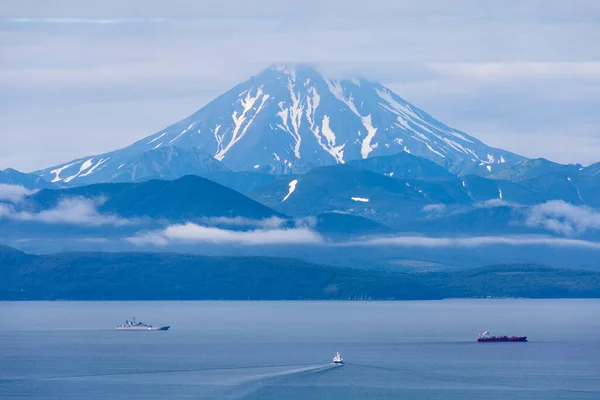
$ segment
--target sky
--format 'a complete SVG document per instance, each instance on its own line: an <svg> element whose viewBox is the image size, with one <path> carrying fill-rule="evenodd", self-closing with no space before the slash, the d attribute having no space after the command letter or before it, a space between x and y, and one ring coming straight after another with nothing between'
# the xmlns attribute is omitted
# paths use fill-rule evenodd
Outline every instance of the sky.
<svg viewBox="0 0 600 400"><path fill-rule="evenodd" d="M593 0L506 0L498 3L473 0L368 1L344 0L269 1L214 0L106 0L99 2L76 0L5 1L0 9L0 169L11 167L27 172L86 156L121 148L191 114L215 97L275 62L300 62L313 64L330 77L346 77L358 75L380 82L450 126L466 132L492 145L530 157L544 157L558 162L589 164L600 160L600 47L595 43L600 36L600 2Z"/></svg>

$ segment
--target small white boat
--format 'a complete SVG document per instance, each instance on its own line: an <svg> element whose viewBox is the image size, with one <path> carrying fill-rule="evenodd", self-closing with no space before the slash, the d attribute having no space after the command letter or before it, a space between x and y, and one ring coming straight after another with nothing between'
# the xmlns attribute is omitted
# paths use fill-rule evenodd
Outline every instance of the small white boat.
<svg viewBox="0 0 600 400"><path fill-rule="evenodd" d="M333 363L336 364L342 364L345 362L338 351L335 356L333 358Z"/></svg>

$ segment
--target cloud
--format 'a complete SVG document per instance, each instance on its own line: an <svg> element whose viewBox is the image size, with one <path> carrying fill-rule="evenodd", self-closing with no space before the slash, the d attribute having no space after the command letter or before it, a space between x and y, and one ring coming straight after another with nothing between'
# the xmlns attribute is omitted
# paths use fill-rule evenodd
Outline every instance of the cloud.
<svg viewBox="0 0 600 400"><path fill-rule="evenodd" d="M514 209L521 209L523 206L500 199L489 199L491 200L482 201L467 205L461 205L431 204L426 205L422 209L423 212L428 213L429 218L435 219L451 215L462 214L466 214L479 209L488 209L504 207L510 207Z"/></svg>
<svg viewBox="0 0 600 400"><path fill-rule="evenodd" d="M584 62L516 62L494 63L439 63L427 64L430 70L443 76L448 76L487 81L503 81L526 80L533 79L537 80L560 79L571 79L600 80L600 62L590 61Z"/></svg>
<svg viewBox="0 0 600 400"><path fill-rule="evenodd" d="M422 211L427 214L426 218L430 220L434 220L439 218L446 214L448 207L444 204L428 204L422 208Z"/></svg>
<svg viewBox="0 0 600 400"><path fill-rule="evenodd" d="M311 216L307 217L294 219L294 223L297 228L305 228L312 229L316 228L316 227L318 223L318 218L314 216Z"/></svg>
<svg viewBox="0 0 600 400"><path fill-rule="evenodd" d="M554 232L566 235L571 235L583 233L589 230L600 230L600 212L585 206L577 206L561 201L552 201L539 205L533 206L529 211L525 223L528 227L541 227Z"/></svg>
<svg viewBox="0 0 600 400"><path fill-rule="evenodd" d="M536 235L452 237L402 236L380 236L362 239L358 241L349 241L333 243L326 242L315 232L305 227L285 229L261 229L249 231L236 231L188 223L172 225L163 230L140 232L126 240L137 245L145 245L166 246L175 244L192 243L236 244L251 246L280 244L303 245L356 246L370 247L387 246L431 248L449 248L453 247L470 248L489 246L551 246L594 249L600 250L600 243L590 241L566 238L560 238Z"/></svg>
<svg viewBox="0 0 600 400"><path fill-rule="evenodd" d="M600 249L600 243L581 240L549 237L528 235L520 235L516 236L487 236L456 238L446 237L399 236L383 237L373 238L359 242L353 243L354 245L367 246L386 246L419 247L433 248L460 247L469 248L498 245L523 246L538 245Z"/></svg>
<svg viewBox="0 0 600 400"><path fill-rule="evenodd" d="M107 19L77 18L7 18L9 19L0 20L0 23L17 24L79 24L105 25L108 24L128 24L151 23L164 23L166 20L162 18L129 18Z"/></svg>
<svg viewBox="0 0 600 400"><path fill-rule="evenodd" d="M434 212L441 213L445 211L446 209L446 205L444 204L429 204L425 206L424 206L422 210L422 211L427 212Z"/></svg>
<svg viewBox="0 0 600 400"><path fill-rule="evenodd" d="M91 226L98 226L107 225L120 226L133 223L133 221L121 218L117 216L98 213L97 207L103 202L100 198L95 200L79 197L62 199L55 208L38 212L33 212L18 210L11 205L6 205L0 204L0 219L4 218L12 220L38 222L53 224L79 224Z"/></svg>
<svg viewBox="0 0 600 400"><path fill-rule="evenodd" d="M243 227L255 227L267 229L271 229L278 228L282 226L286 223L286 220L281 218L276 217L272 217L260 220L251 219L242 217L210 217L202 220L205 224L210 225L224 226Z"/></svg>
<svg viewBox="0 0 600 400"><path fill-rule="evenodd" d="M13 203L17 203L23 200L23 198L36 192L29 190L22 186L18 185L0 184L0 201L4 200Z"/></svg>
<svg viewBox="0 0 600 400"><path fill-rule="evenodd" d="M481 202L474 203L472 207L476 209L485 209L489 208L506 207L513 207L518 206L514 204L501 199L492 199Z"/></svg>
<svg viewBox="0 0 600 400"><path fill-rule="evenodd" d="M263 219L253 219L242 217L214 217L204 218L199 221L204 225L222 227L247 228L257 228L267 230L282 228L307 228L313 230L317 225L317 218L313 216L301 218L289 219L285 219L274 216Z"/></svg>
<svg viewBox="0 0 600 400"><path fill-rule="evenodd" d="M145 244L160 245L165 245L177 243L193 243L197 242L230 243L249 245L292 244L317 244L322 242L322 238L316 233L305 227L286 229L260 229L249 231L236 231L199 225L192 223L172 225L163 230L140 233L127 239L129 241L135 244L141 245Z"/></svg>
<svg viewBox="0 0 600 400"><path fill-rule="evenodd" d="M522 205L508 202L501 199L494 199L483 202L475 203L471 205L458 208L450 211L450 214L465 214L477 209L486 209L500 207L510 207L514 212L512 219L510 223L517 225L523 225L530 228L541 228L562 235L571 236L584 233L591 230L600 230L600 212L592 208L585 206L578 206L567 203L561 200L555 200L531 206ZM430 217L435 218L443 217L448 214L444 213L448 207L440 207L434 204L423 207L423 211L430 212Z"/></svg>

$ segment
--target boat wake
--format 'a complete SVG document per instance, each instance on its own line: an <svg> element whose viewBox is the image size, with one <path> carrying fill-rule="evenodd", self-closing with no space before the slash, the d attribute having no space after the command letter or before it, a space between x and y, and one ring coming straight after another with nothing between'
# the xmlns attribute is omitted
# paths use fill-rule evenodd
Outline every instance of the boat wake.
<svg viewBox="0 0 600 400"><path fill-rule="evenodd" d="M247 383L255 381L262 381L281 378L295 375L306 374L312 374L321 372L340 367L341 365L331 363L333 364L318 365L303 367L284 371L261 374L253 376L243 383Z"/></svg>
<svg viewBox="0 0 600 400"><path fill-rule="evenodd" d="M343 365L331 363L329 364L309 366L278 371L268 372L251 376L239 381L236 385L232 386L221 394L221 398L232 399L239 399L248 398L265 387L279 380L293 377L320 373L341 367Z"/></svg>
<svg viewBox="0 0 600 400"><path fill-rule="evenodd" d="M114 373L61 376L38 378L40 380L82 381L93 382L101 381L105 384L146 384L150 378L154 385L177 385L197 387L202 399L206 396L211 398L232 399L246 398L262 388L280 379L285 379L303 375L315 374L341 367L339 364L329 363L327 364L305 365L242 366L238 367L214 368L179 370L134 371Z"/></svg>
<svg viewBox="0 0 600 400"><path fill-rule="evenodd" d="M249 380L276 378L290 375L314 373L342 366L331 362L330 364L308 365L282 365L260 366L244 366L213 368L175 369L167 370L163 369L155 370L128 371L115 373L113 372L90 374L70 375L61 376L43 377L36 378L40 380L94 380L99 379L108 381L111 380L126 380L147 379L146 376L153 375L153 379L160 379L161 376L170 377L177 375L186 375L211 376L211 380L216 375L224 377L228 376L249 375Z"/></svg>

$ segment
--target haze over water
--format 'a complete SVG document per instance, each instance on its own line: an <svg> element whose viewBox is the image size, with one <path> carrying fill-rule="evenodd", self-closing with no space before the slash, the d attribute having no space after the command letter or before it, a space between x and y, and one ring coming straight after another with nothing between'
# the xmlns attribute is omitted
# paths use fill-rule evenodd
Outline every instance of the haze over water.
<svg viewBox="0 0 600 400"><path fill-rule="evenodd" d="M600 399L600 300L454 300L425 302L26 302L0 303L0 392L2 398L62 399L307 399ZM494 334L527 334L531 342L478 344L474 340L478 330L488 329ZM168 332L118 332L113 327L132 317L154 325L169 324L173 327ZM340 351L348 363L340 367L330 364L335 351Z"/></svg>

